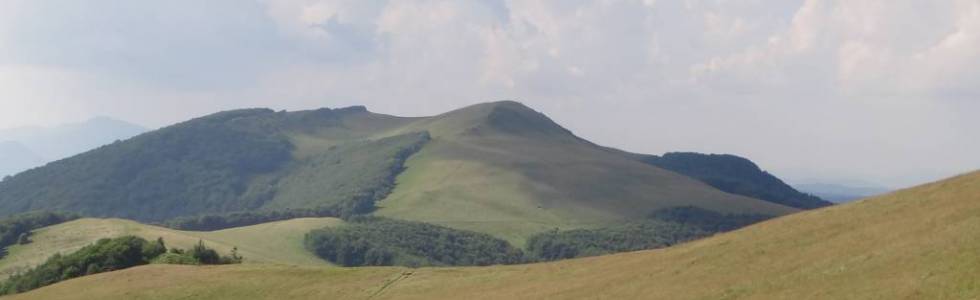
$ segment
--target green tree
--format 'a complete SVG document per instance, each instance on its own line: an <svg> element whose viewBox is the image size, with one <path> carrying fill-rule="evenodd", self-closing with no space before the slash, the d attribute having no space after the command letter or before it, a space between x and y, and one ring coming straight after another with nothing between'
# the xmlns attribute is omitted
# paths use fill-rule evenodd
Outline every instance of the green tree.
<svg viewBox="0 0 980 300"><path fill-rule="evenodd" d="M188 254L196 260L202 264L218 264L221 262L221 258L218 253L214 250L206 247L201 239L199 243L190 250Z"/></svg>

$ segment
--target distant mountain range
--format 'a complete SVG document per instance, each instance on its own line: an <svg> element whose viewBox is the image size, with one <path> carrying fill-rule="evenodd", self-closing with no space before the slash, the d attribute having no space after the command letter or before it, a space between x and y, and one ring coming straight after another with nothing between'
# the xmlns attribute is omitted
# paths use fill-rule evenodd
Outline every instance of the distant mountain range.
<svg viewBox="0 0 980 300"><path fill-rule="evenodd" d="M147 129L137 125L105 117L98 117L83 122L61 125L54 127L23 127L0 130L0 177L10 175L57 160L81 153L118 140L123 140L147 131Z"/></svg>
<svg viewBox="0 0 980 300"><path fill-rule="evenodd" d="M12 174L34 167L42 165L47 161L32 151L20 142L12 141L2 141L0 144L0 168L0 177Z"/></svg>
<svg viewBox="0 0 980 300"><path fill-rule="evenodd" d="M531 235L557 229L592 228L647 218L664 209L687 207L724 214L776 216L831 204L795 190L741 157L682 153L653 156L639 155L596 145L573 134L544 115L515 101L504 101L474 105L431 117L399 117L369 112L365 107L287 112L264 109L249 109L221 112L152 131L18 174L0 183L0 216L34 210L63 210L96 217L121 217L147 222L169 222L183 218L211 217L188 223L207 228L249 224L301 216L341 216L368 214L487 233L520 245ZM104 143L137 132L138 128L120 129L120 124L101 119L84 128L103 128L96 135L76 128L56 130L62 138L36 138L26 145L76 145L97 137Z"/></svg>
<svg viewBox="0 0 980 300"><path fill-rule="evenodd" d="M823 199L837 203L843 203L867 197L886 193L892 190L888 188L875 186L856 186L839 184L817 183L804 183L792 185L799 190L805 192L821 197Z"/></svg>

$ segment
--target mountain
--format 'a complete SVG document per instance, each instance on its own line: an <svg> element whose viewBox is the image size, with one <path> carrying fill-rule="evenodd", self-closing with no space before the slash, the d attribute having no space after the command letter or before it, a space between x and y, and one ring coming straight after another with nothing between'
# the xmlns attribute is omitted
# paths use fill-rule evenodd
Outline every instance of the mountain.
<svg viewBox="0 0 980 300"><path fill-rule="evenodd" d="M735 155L719 154L707 154L684 152L676 152L657 156L649 155L641 156L640 160L653 165L698 179L714 187L726 192L742 195L801 209L810 209L828 206L834 204L819 197L798 191L778 178L761 169L754 163L747 159Z"/></svg>
<svg viewBox="0 0 980 300"><path fill-rule="evenodd" d="M321 268L272 265L247 265L208 267L153 265L79 278L20 295L13 295L11 299L318 299L326 298L403 299L744 299L972 299L980 297L977 281L980 276L980 237L980 171L953 178L855 202L808 211L771 220L728 233L670 248L530 265L457 268Z"/></svg>
<svg viewBox="0 0 980 300"><path fill-rule="evenodd" d="M854 186L838 184L816 183L806 183L802 184L793 184L798 189L836 203L843 203L871 196L882 194L891 191L887 188L871 186Z"/></svg>
<svg viewBox="0 0 980 300"><path fill-rule="evenodd" d="M515 102L507 101L475 105L440 115L415 121L401 130L426 130L432 134L432 141L406 162L406 170L398 179L398 185L391 195L378 203L378 215L437 224L456 228L490 233L518 244L526 237L534 233L549 230L604 226L627 219L642 218L657 210L679 206L696 206L724 213L753 213L779 215L796 211L792 208L755 199L721 192L697 180L642 163L622 154L581 139L540 113Z"/></svg>
<svg viewBox="0 0 980 300"><path fill-rule="evenodd" d="M0 176L11 175L30 168L37 167L49 162L66 158L114 141L126 139L146 131L147 129L137 125L105 117L97 117L83 122L61 125L54 127L25 127L0 130L0 141L14 142L21 145L31 153L29 160L7 159L6 158L16 156L1 156L5 158L0 161Z"/></svg>
<svg viewBox="0 0 980 300"><path fill-rule="evenodd" d="M2 157L2 163L0 163L0 177L7 176L8 174L12 174L40 165L44 163L44 159L19 142L9 141L0 142L0 157Z"/></svg>
<svg viewBox="0 0 980 300"><path fill-rule="evenodd" d="M190 223L206 223L233 214L260 221L301 216L340 216L371 213L382 216L492 234L520 246L528 236L548 230L598 227L644 218L660 210L687 205L724 214L781 215L796 212L796 208L721 191L698 180L636 160L630 156L583 140L538 112L514 101L479 104L431 117L409 118L372 113L361 107L288 112L263 109L248 109L222 112L169 126L18 174L0 183L0 216L32 210L65 210L96 217L121 217L147 222L165 222L177 218L210 215Z"/></svg>

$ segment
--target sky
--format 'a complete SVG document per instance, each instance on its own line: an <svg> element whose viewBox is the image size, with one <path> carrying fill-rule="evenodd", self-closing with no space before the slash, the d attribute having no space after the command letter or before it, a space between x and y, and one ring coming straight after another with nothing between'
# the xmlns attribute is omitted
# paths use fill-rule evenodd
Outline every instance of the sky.
<svg viewBox="0 0 980 300"><path fill-rule="evenodd" d="M374 112L406 116L433 115L470 104L505 99L516 100L542 112L579 135L597 143L635 152L658 154L671 151L741 154L788 181L865 182L899 188L980 168L980 0L777 0L498 1L494 0L400 1L268 0L68 1L4 0L0 2L0 128L73 122L104 115L155 128L226 109L257 107L291 110L364 105Z"/></svg>

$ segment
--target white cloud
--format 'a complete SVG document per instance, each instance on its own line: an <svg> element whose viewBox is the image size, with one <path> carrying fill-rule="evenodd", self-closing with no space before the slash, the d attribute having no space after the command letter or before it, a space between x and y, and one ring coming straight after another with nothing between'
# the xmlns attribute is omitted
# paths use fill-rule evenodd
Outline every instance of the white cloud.
<svg viewBox="0 0 980 300"><path fill-rule="evenodd" d="M980 3L973 0L929 1L906 0L678 1L623 0L619 1L423 1L263 0L256 3L235 1L145 3L135 2L73 4L69 2L0 1L0 104L16 109L0 111L1 126L32 121L24 115L48 122L91 114L116 114L125 119L159 125L222 109L260 105L288 109L365 104L379 112L409 115L433 114L475 102L517 98L545 112L583 136L601 143L643 152L686 150L741 153L779 172L798 170L843 176L884 178L896 173L916 174L935 166L949 172L980 166L973 153L980 150L980 142L972 138L980 83Z"/></svg>

